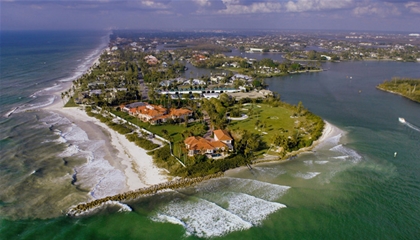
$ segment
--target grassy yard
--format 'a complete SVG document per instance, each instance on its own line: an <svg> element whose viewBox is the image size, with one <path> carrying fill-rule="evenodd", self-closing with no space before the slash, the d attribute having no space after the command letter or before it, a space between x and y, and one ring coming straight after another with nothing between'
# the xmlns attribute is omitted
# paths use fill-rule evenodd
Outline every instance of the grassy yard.
<svg viewBox="0 0 420 240"><path fill-rule="evenodd" d="M167 134L172 138L172 142L176 142L183 141L182 135L181 133L187 129L187 127L183 125L175 124L153 125L149 124L150 123L143 122L139 119L132 116L124 112L118 111L113 111L111 112L118 116L136 125L156 134L165 138L167 137L162 135L162 130L166 129L165 130L169 133Z"/></svg>
<svg viewBox="0 0 420 240"><path fill-rule="evenodd" d="M251 132L259 134L264 142L270 147L271 139L275 133L279 133L286 137L290 136L293 134L297 134L297 129L300 128L300 125L307 125L306 120L307 121L305 117L292 117L295 111L281 106L273 107L267 104L250 104L241 106L242 113L248 115L248 118L245 120L234 120L230 122L227 129L234 132L238 130L245 129ZM256 125L257 120L262 125L264 125L264 127L257 128ZM302 134L303 131L300 130Z"/></svg>

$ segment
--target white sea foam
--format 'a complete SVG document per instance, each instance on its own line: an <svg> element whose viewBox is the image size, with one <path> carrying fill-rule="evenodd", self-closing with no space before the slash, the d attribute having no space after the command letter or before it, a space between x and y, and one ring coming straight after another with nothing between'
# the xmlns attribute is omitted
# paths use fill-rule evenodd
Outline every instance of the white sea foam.
<svg viewBox="0 0 420 240"><path fill-rule="evenodd" d="M30 104L26 104L19 107L15 112L16 113L18 113L33 110L43 108L52 104L56 98L55 96L49 96L47 99L47 100L41 102Z"/></svg>
<svg viewBox="0 0 420 240"><path fill-rule="evenodd" d="M225 177L223 178L207 182L209 183L197 186L198 191L205 191L210 192L223 190L225 191L245 193L268 201L273 201L278 199L285 194L290 187L289 186L285 186L249 179L245 179Z"/></svg>
<svg viewBox="0 0 420 240"><path fill-rule="evenodd" d="M61 89L63 87L60 85L55 83L53 86L47 87L36 92L29 96L29 97L33 98L37 96L45 95L45 93L47 93L51 91L55 92Z"/></svg>
<svg viewBox="0 0 420 240"><path fill-rule="evenodd" d="M324 141L332 144L338 144L343 135L344 134L340 133L327 139Z"/></svg>
<svg viewBox="0 0 420 240"><path fill-rule="evenodd" d="M269 167L256 167L258 166L252 168L255 170L256 170L256 172L264 175L265 176L276 177L286 173L286 170L282 169L275 168Z"/></svg>
<svg viewBox="0 0 420 240"><path fill-rule="evenodd" d="M114 204L121 207L118 211L119 212L130 212L132 211L131 207L126 204L120 203L122 202L112 201Z"/></svg>
<svg viewBox="0 0 420 240"><path fill-rule="evenodd" d="M311 179L319 175L321 173L319 172L309 172L305 173L299 172L297 173L293 176L305 179Z"/></svg>
<svg viewBox="0 0 420 240"><path fill-rule="evenodd" d="M174 217L169 216L164 214L159 213L157 214L151 218L153 221L160 222L166 222L174 224L183 226L185 228L187 227L185 223L178 219Z"/></svg>
<svg viewBox="0 0 420 240"><path fill-rule="evenodd" d="M79 151L79 147L76 145L71 145L67 147L68 148L57 156L62 157L69 157L74 155L78 153Z"/></svg>
<svg viewBox="0 0 420 240"><path fill-rule="evenodd" d="M305 163L303 164L308 165L313 165L313 160L308 160L303 162Z"/></svg>
<svg viewBox="0 0 420 240"><path fill-rule="evenodd" d="M59 83L72 81L83 75L91 67L93 63L97 61L101 53L106 47L108 43L108 35L102 39L101 44L96 49L92 50L76 68L72 75L68 77L60 79L51 86L48 86L30 95L29 97L35 99L42 96L48 96L48 100L40 102L27 104L22 105L6 114L6 115L10 116L12 113L16 112L16 113L38 109L46 107L52 104L58 98L52 95L59 91L63 91L65 86L65 85Z"/></svg>
<svg viewBox="0 0 420 240"><path fill-rule="evenodd" d="M412 124L408 122L405 122L405 125L414 130L420 132L420 128L419 128Z"/></svg>
<svg viewBox="0 0 420 240"><path fill-rule="evenodd" d="M315 164L323 165L328 163L330 161L315 161Z"/></svg>
<svg viewBox="0 0 420 240"><path fill-rule="evenodd" d="M84 141L89 141L88 136L86 132L80 128L73 124L67 129L67 132L64 132L62 135L66 140L71 141L79 141L77 142Z"/></svg>
<svg viewBox="0 0 420 240"><path fill-rule="evenodd" d="M59 143L66 143L68 144L66 149L57 156L62 157L76 157L82 159L86 159L87 163L74 169L76 173L75 178L78 180L73 184L80 186L84 189L89 189L91 195L95 198L100 198L119 193L126 187L126 178L123 172L113 167L105 158L105 140L90 140L86 132L66 118L56 113L53 113L48 116L40 120L40 121L45 123L44 127L47 126L52 129L54 134L61 136L55 141Z"/></svg>
<svg viewBox="0 0 420 240"><path fill-rule="evenodd" d="M15 107L12 109L3 116L8 117L9 117L20 107Z"/></svg>
<svg viewBox="0 0 420 240"><path fill-rule="evenodd" d="M101 198L119 193L125 188L125 176L123 172L113 167L105 160L101 158L94 158L89 161L84 165L77 168L77 180L76 185L80 185L84 188L92 189L90 193L92 197L97 198Z"/></svg>
<svg viewBox="0 0 420 240"><path fill-rule="evenodd" d="M243 193L236 193L230 192L222 195L220 197L216 203L220 202L228 204L227 210L230 212L251 223L254 225L260 225L263 220L267 218L267 216L273 213L282 208L286 208L286 205L279 203L266 201Z"/></svg>
<svg viewBox="0 0 420 240"><path fill-rule="evenodd" d="M343 158L344 156L346 160L349 160L355 163L361 161L362 157L355 151L349 148L345 147L341 144L337 145L329 150L343 154L345 155L341 156L338 157L342 157L339 159L345 159Z"/></svg>
<svg viewBox="0 0 420 240"><path fill-rule="evenodd" d="M184 226L188 234L199 236L197 237L208 238L222 236L230 232L243 230L251 228L252 224L242 219L236 215L211 202L201 199L194 199L190 201L175 199L167 205L160 208L155 215L151 217L152 220L162 222L169 222L167 217L171 217L171 222L175 221L185 223Z"/></svg>

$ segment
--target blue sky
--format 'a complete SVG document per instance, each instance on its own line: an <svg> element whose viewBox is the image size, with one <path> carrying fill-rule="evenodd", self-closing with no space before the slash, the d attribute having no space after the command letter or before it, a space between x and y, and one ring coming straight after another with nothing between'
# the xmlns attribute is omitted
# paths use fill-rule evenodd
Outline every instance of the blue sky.
<svg viewBox="0 0 420 240"><path fill-rule="evenodd" d="M176 30L201 29L301 29L354 30L401 31L420 32L420 0L78 0L0 0L1 18L0 26L2 30L45 29L153 29Z"/></svg>

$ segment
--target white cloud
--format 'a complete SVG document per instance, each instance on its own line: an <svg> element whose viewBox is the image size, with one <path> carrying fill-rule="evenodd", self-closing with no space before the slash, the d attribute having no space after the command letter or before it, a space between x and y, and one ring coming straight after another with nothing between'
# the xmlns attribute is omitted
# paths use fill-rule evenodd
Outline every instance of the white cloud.
<svg viewBox="0 0 420 240"><path fill-rule="evenodd" d="M410 10L410 12L420 14L420 2L409 2L404 5L404 6Z"/></svg>
<svg viewBox="0 0 420 240"><path fill-rule="evenodd" d="M337 9L346 8L352 5L353 4L353 0L299 0L295 1L288 1L285 6L287 12L297 12L316 11L333 9Z"/></svg>
<svg viewBox="0 0 420 240"><path fill-rule="evenodd" d="M222 0L222 1L226 8L218 11L220 12L218 13L229 14L239 14L260 13L269 13L280 12L281 10L281 4L277 2L257 2L246 5L241 3L239 0Z"/></svg>
<svg viewBox="0 0 420 240"><path fill-rule="evenodd" d="M202 7L210 6L211 4L210 0L193 0L193 2L194 2L198 5Z"/></svg>
<svg viewBox="0 0 420 240"><path fill-rule="evenodd" d="M141 1L140 1L142 5L150 8L157 9L165 9L167 8L167 4L166 4L162 2L151 0L143 0Z"/></svg>
<svg viewBox="0 0 420 240"><path fill-rule="evenodd" d="M390 3L372 3L370 4L356 7L353 11L353 14L360 16L365 15L376 15L382 17L397 16L401 14L399 10L394 4Z"/></svg>

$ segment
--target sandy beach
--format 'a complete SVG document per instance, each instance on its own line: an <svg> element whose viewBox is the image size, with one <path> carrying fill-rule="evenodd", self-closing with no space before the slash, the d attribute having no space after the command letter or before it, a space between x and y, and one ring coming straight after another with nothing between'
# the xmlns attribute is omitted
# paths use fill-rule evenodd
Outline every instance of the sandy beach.
<svg viewBox="0 0 420 240"><path fill-rule="evenodd" d="M77 125L87 132L89 137L94 137L94 135L104 135L101 137L109 138L110 143L115 150L117 150L117 159L107 159L111 165L124 171L126 178L127 190L133 190L168 181L168 175L166 174L164 169L157 168L153 163L152 157L147 154L147 151L137 146L132 142L128 141L124 136L111 129L105 124L99 121L98 119L88 116L85 111L78 108L59 108L51 109L64 115ZM103 131L98 132L97 129L98 125Z"/></svg>
<svg viewBox="0 0 420 240"><path fill-rule="evenodd" d="M106 124L102 123L98 119L88 116L85 111L77 107L67 108L63 107L67 99L61 100L61 91L54 94L55 98L52 104L43 110L54 112L65 117L84 131L90 140L104 140L105 146L103 150L105 155L105 160L113 167L123 172L126 179L126 188L122 189L112 194L119 193L149 186L168 181L169 177L165 169L159 169L154 165L152 157L148 155L146 151L128 140L122 135L109 128ZM72 82L63 82L64 91L72 87Z"/></svg>

